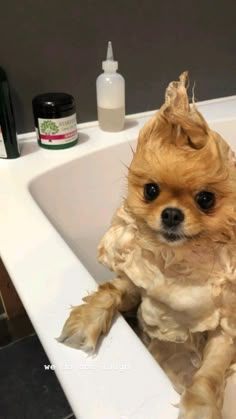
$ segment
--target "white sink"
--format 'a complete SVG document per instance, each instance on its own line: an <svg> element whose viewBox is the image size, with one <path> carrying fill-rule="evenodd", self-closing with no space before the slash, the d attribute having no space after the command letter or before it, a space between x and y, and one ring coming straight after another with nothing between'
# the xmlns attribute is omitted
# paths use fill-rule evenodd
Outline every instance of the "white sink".
<svg viewBox="0 0 236 419"><path fill-rule="evenodd" d="M132 157L131 146L135 147L139 129L153 112L128 117L126 129L122 133L112 134L101 132L95 123L80 125L81 143L71 149L54 151L39 149L33 134L23 136L23 157L14 161L0 161L1 182L0 187L0 253L34 326L72 407L77 417L84 419L177 419L178 411L174 405L179 399L163 372L121 316L117 316L110 332L103 340L96 357L89 357L82 352L59 344L54 338L59 335L70 306L79 304L83 296L96 288L96 283L111 278L112 274L98 264L96 260L96 247L101 237L109 225L113 212L117 208L126 192L126 166ZM211 126L225 137L236 150L236 96L228 98L199 103L199 108L210 122ZM232 378L227 390L224 419L233 419L234 415L233 400L234 386ZM45 374L51 373L45 369Z"/></svg>
<svg viewBox="0 0 236 419"><path fill-rule="evenodd" d="M135 148L136 142L113 145L105 149L74 160L40 176L31 182L30 189L32 195L40 207L57 230L96 281L100 282L110 278L112 274L97 262L96 257L98 243L109 226L112 216L122 201L122 196L125 196L127 170L124 165L130 162L132 155L130 144Z"/></svg>

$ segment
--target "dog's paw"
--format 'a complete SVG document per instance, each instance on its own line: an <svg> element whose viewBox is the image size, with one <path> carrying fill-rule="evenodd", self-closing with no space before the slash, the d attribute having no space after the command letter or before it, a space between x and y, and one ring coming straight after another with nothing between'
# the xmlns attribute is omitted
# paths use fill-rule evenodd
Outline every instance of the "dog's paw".
<svg viewBox="0 0 236 419"><path fill-rule="evenodd" d="M202 397L196 393L190 390L185 390L185 391L181 399L180 406L180 410L179 414L178 419L222 419L221 413L216 405L218 401L213 402L212 399L207 401L207 397Z"/></svg>
<svg viewBox="0 0 236 419"><path fill-rule="evenodd" d="M90 353L94 352L98 341L101 334L106 332L108 327L108 314L107 310L100 308L94 307L88 304L84 304L74 308L71 312L69 317L66 321L60 336L57 340L69 346L77 349L81 349L86 352Z"/></svg>

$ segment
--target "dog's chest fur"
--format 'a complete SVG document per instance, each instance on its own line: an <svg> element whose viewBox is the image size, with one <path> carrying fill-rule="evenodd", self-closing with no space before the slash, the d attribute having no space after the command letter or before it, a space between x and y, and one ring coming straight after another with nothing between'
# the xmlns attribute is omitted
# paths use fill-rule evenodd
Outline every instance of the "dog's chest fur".
<svg viewBox="0 0 236 419"><path fill-rule="evenodd" d="M126 275L141 290L142 300L139 311L139 319L144 330L152 338L175 342L185 342L192 333L214 330L220 323L228 330L235 321L228 309L229 297L232 301L230 305L235 305L236 299L236 289L234 293L235 262L230 251L227 246L213 243L204 246L190 243L184 250L177 247L166 246L154 240L141 230L135 221L122 205L114 218L112 225L104 237L99 247L99 260L119 275Z"/></svg>
<svg viewBox="0 0 236 419"><path fill-rule="evenodd" d="M201 332L215 329L219 323L220 319L220 311L214 300L214 285L219 276L223 275L222 267L215 259L215 255L210 251L201 254L200 249L192 251L186 251L184 258L179 258L175 249L163 249L161 246L160 253L155 255L153 259L153 275L150 281L143 281L142 301L139 312L140 319L146 331L150 337L176 342L183 342L188 339L190 333ZM133 276L133 282L136 283L136 278Z"/></svg>

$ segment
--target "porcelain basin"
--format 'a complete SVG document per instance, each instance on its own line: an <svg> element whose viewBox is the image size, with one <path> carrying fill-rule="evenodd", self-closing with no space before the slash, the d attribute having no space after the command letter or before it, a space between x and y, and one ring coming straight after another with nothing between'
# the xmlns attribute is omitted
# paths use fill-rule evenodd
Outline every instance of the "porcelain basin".
<svg viewBox="0 0 236 419"><path fill-rule="evenodd" d="M123 198L126 194L127 184L126 178L127 174L127 168L132 156L131 147L135 148L137 141L128 141L130 142L117 145L112 145L104 150L98 151L82 158L76 159L38 177L30 184L30 192L37 203L47 217L76 255L97 282L103 282L113 275L96 261L97 246L104 233L109 226L112 216L121 203Z"/></svg>
<svg viewBox="0 0 236 419"><path fill-rule="evenodd" d="M81 351L70 348L57 342L54 338L59 335L71 305L77 305L88 292L96 289L98 283L111 278L112 274L96 262L97 244L109 225L113 214L126 194L127 167L132 157L131 147L135 148L139 130L153 113L149 112L129 117L124 132L112 134L101 132L96 123L79 125L81 141L77 146L66 150L44 150L38 148L34 134L29 134L21 138L23 146L22 157L14 161L0 161L0 175L3 180L0 184L0 212L5 215L0 218L0 253L39 337L76 416L83 419L176 419L179 411L175 406L179 398L164 373L122 317L118 314L109 333L102 341L96 356L89 357ZM222 134L236 151L236 96L199 103L199 108L214 129ZM235 419L235 409L234 396L236 389L233 375L227 387L223 419ZM51 373L45 369L45 374Z"/></svg>
<svg viewBox="0 0 236 419"><path fill-rule="evenodd" d="M36 178L30 185L30 191L33 197L46 216L82 263L96 282L100 283L112 277L112 273L97 262L97 246L102 236L109 226L112 216L126 194L127 184L127 168L132 158L132 152L136 147L136 140L131 140L127 142L110 146L104 149L62 165ZM211 128L218 132L236 149L236 119L209 122ZM231 378L231 384L227 389L227 402L225 408L225 419L233 418L233 412L228 405L232 403L231 394L235 388L234 378ZM168 418L176 417L176 411L172 412Z"/></svg>

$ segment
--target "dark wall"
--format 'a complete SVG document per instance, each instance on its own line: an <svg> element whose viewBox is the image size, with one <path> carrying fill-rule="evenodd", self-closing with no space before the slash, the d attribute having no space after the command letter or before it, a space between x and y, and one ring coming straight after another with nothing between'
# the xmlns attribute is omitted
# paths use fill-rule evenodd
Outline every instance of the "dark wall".
<svg viewBox="0 0 236 419"><path fill-rule="evenodd" d="M126 80L126 114L154 109L162 103L165 88L168 82L174 79L185 69L190 69L191 81L196 81L195 95L197 100L202 100L236 94L236 2L227 0L179 0L99 0L6 0L1 2L0 35L0 63L7 71L13 92L13 98L17 121L18 132L31 131L33 127L31 100L34 95L48 91L65 91L73 94L77 102L79 120L83 122L96 119L96 102L95 81L97 76L101 71L101 62L105 56L107 41L112 39L115 56L119 62L119 67Z"/></svg>

